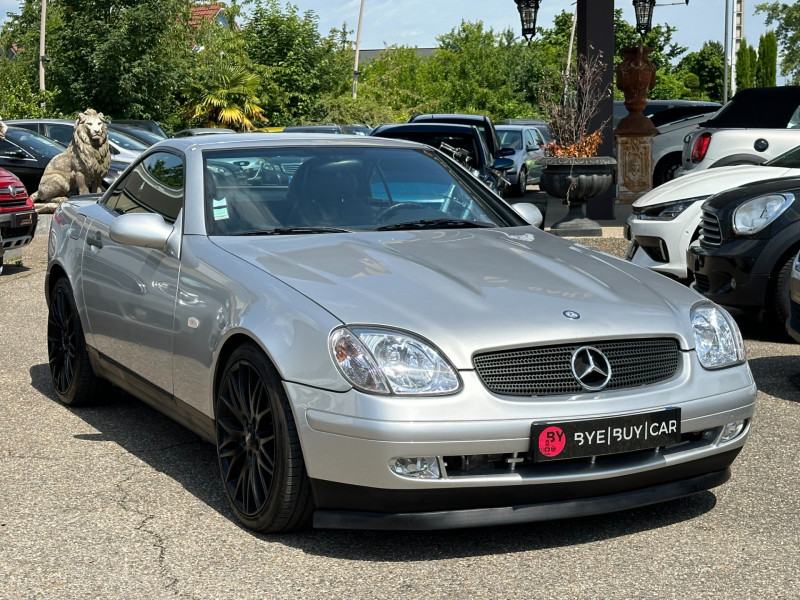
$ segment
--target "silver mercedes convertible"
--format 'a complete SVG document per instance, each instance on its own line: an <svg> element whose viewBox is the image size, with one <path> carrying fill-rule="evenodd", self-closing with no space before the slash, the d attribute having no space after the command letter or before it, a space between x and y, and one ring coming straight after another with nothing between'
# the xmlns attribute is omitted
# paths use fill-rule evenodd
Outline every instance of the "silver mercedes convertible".
<svg viewBox="0 0 800 600"><path fill-rule="evenodd" d="M458 163L436 149L410 142L349 136L238 134L166 140L148 149L102 196L74 197L60 206L51 221L47 282L49 364L57 397L67 405L86 404L122 389L169 415L216 446L223 486L234 515L246 526L267 533L311 526L326 528L437 529L505 524L606 513L693 494L723 484L748 435L757 393L737 326L726 311L666 277L537 229L541 214L531 205L508 205Z"/></svg>

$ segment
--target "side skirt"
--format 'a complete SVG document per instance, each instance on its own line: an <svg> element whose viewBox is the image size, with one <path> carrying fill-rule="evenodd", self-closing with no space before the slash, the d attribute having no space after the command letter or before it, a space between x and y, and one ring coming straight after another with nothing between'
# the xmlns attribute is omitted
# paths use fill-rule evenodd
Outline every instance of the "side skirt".
<svg viewBox="0 0 800 600"><path fill-rule="evenodd" d="M169 393L147 381L91 347L86 346L93 370L97 375L122 389L185 427L210 443L215 443L216 437L214 420L196 409L182 402Z"/></svg>

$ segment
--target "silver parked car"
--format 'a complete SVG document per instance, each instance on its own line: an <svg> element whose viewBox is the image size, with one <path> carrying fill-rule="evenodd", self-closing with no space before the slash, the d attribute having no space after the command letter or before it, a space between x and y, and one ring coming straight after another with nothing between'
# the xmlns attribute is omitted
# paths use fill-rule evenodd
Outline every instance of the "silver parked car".
<svg viewBox="0 0 800 600"><path fill-rule="evenodd" d="M533 126L517 125L498 125L496 128L499 139L502 146L514 149L514 154L509 156L514 162L514 166L503 174L510 182L509 191L517 196L524 196L528 185L538 183L543 166L537 163L536 159L544 155L545 142L539 130Z"/></svg>
<svg viewBox="0 0 800 600"><path fill-rule="evenodd" d="M249 528L270 533L312 525L325 528L448 528L491 525L605 513L688 495L723 484L749 433L756 392L738 328L728 313L696 293L656 273L539 230L519 215L530 215L524 203L510 207L451 158L423 144L374 137L236 134L166 140L150 148L99 200L73 198L61 205L51 223L46 286L48 354L54 388L62 403L77 405L93 401L108 381L151 404L215 444L224 488L236 517Z"/></svg>

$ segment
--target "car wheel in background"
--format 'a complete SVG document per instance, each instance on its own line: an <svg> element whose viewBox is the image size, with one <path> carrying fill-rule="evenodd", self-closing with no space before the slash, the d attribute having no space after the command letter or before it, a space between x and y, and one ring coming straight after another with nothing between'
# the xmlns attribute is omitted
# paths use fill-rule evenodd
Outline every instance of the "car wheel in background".
<svg viewBox="0 0 800 600"><path fill-rule="evenodd" d="M260 348L249 342L237 348L227 361L215 397L216 441L219 465L226 494L235 516L247 527L262 532L288 531L308 526L313 508L311 490L291 409L277 373Z"/></svg>
<svg viewBox="0 0 800 600"><path fill-rule="evenodd" d="M785 325L790 313L790 288L791 270L794 262L794 258L797 253L795 249L777 273L774 286L772 290L771 304L768 308L773 312L776 327L781 331L785 331Z"/></svg>
<svg viewBox="0 0 800 600"><path fill-rule="evenodd" d="M67 279L63 277L56 282L50 297L47 330L48 357L52 381L59 400L66 405L78 406L90 403L96 396L96 392L100 382L92 370L88 355L83 331L71 288Z"/></svg>
<svg viewBox="0 0 800 600"><path fill-rule="evenodd" d="M661 159L654 169L653 176L653 187L656 187L675 178L675 174L681 165L681 154L669 154Z"/></svg>
<svg viewBox="0 0 800 600"><path fill-rule="evenodd" d="M527 185L528 173L526 168L522 167L520 170L517 184L514 191L514 195L519 196L524 196L527 189Z"/></svg>

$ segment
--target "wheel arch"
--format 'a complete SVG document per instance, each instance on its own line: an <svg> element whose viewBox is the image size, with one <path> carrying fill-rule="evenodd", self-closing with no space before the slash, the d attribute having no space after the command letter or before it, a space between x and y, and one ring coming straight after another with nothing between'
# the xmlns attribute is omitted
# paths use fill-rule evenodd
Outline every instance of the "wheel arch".
<svg viewBox="0 0 800 600"><path fill-rule="evenodd" d="M751 164L755 165L762 164L767 161L769 157L759 156L750 154L740 153L726 156L713 163L709 168L747 164Z"/></svg>

